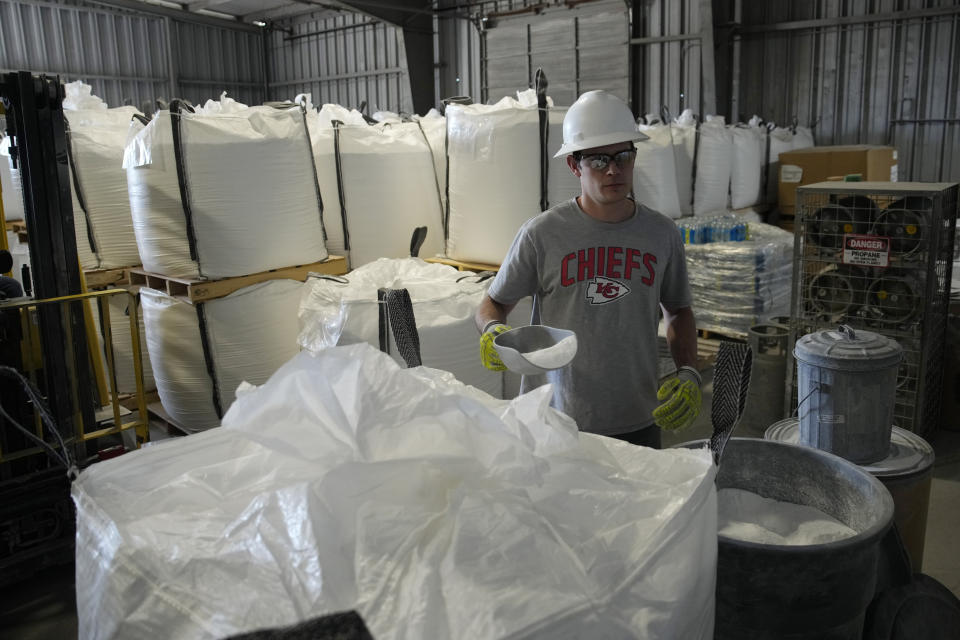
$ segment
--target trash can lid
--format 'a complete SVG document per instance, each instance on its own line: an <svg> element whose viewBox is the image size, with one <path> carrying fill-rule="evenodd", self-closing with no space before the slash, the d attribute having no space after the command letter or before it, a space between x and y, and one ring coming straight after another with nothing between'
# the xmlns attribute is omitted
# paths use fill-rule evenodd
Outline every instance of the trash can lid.
<svg viewBox="0 0 960 640"><path fill-rule="evenodd" d="M925 471L931 468L935 458L932 446L921 437L907 430L894 426L892 428L889 454L881 460L868 464L858 466L879 478L905 476ZM775 423L765 430L764 439L799 445L799 422L797 418L788 418Z"/></svg>
<svg viewBox="0 0 960 640"><path fill-rule="evenodd" d="M794 355L800 362L829 368L862 371L880 369L900 363L903 350L899 343L893 339L874 332L863 330L855 330L847 325L841 325L835 329L823 330L808 334L798 340L794 349Z"/></svg>

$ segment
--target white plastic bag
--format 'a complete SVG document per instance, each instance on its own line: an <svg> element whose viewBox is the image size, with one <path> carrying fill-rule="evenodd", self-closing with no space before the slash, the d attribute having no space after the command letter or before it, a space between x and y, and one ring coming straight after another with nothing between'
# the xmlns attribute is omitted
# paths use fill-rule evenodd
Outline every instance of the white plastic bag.
<svg viewBox="0 0 960 640"><path fill-rule="evenodd" d="M730 128L732 143L730 190L731 209L740 209L750 207L760 202L762 195L762 177L765 161L765 132L757 125L737 125Z"/></svg>
<svg viewBox="0 0 960 640"><path fill-rule="evenodd" d="M165 442L88 467L72 487L77 511L77 603L80 637L90 640L113 638L217 638L261 628L290 624L337 611L357 610L376 639L587 638L705 639L712 638L717 547L715 470L708 450L672 449L657 451L577 432L572 421L549 407L548 386L510 401L498 401L430 368L400 369L392 359L365 344L327 349L315 358L303 352L279 370L264 386L239 396L219 429Z"/></svg>
<svg viewBox="0 0 960 640"><path fill-rule="evenodd" d="M149 288L141 288L141 306L149 355L161 403L176 425L188 431L198 431L219 426L219 413L225 412L233 401L235 391L243 380L260 384L297 352L297 313L302 283L291 280L273 280L243 288L227 296L198 304L191 304Z"/></svg>
<svg viewBox="0 0 960 640"><path fill-rule="evenodd" d="M301 347L315 353L333 346L363 342L379 348L380 324L378 290L382 288L408 289L419 336L423 365L451 372L462 382L476 387L498 398L503 395L503 374L485 369L481 363L474 315L491 280L480 280L472 273L459 271L446 265L426 263L418 259L384 259L363 266L340 278L311 278L304 288L299 313L301 330L299 340ZM389 347L394 359L403 366L403 361L393 341L392 333L386 328L391 341Z"/></svg>
<svg viewBox="0 0 960 640"><path fill-rule="evenodd" d="M139 265L141 262L133 226L125 172L122 165L128 132L132 118L140 113L133 107L106 108L100 109L64 111L70 142L70 164L74 225L79 262L87 270L116 268ZM86 104L90 101L83 99L79 104Z"/></svg>
<svg viewBox="0 0 960 640"><path fill-rule="evenodd" d="M343 121L336 110L327 107L319 114L309 114L311 138L324 206L324 219L330 247L348 257L350 266L354 269L382 257L399 258L410 256L412 232L419 227L427 227L427 235L418 255L430 258L442 253L444 244L443 218L433 153L423 130L414 122L385 123L370 125L354 116L351 122ZM343 122L336 131L330 123L335 119Z"/></svg>
<svg viewBox="0 0 960 640"><path fill-rule="evenodd" d="M187 188L181 192L170 111L159 111L146 127L135 122L123 157L137 242L145 270L171 276L218 279L323 261L326 256L316 178L301 107L282 110L266 107L247 108L224 97L219 103L211 103L194 113L181 113L183 177ZM182 197L183 191L188 195L190 225Z"/></svg>
<svg viewBox="0 0 960 640"><path fill-rule="evenodd" d="M724 212L728 209L731 168L731 160L733 153L733 141L730 132L725 126L723 116L707 116L706 121L699 126L696 159L696 174L694 190L694 214L698 216L710 215Z"/></svg>
<svg viewBox="0 0 960 640"><path fill-rule="evenodd" d="M674 148L674 163L676 170L677 189L682 215L693 215L693 177L694 157L696 152L697 122L690 109L685 109L671 124L671 132Z"/></svg>
<svg viewBox="0 0 960 640"><path fill-rule="evenodd" d="M640 130L650 139L636 143L638 151L634 167L633 184L634 195L637 201L664 215L673 218L679 218L682 212L680 203L674 147L670 126L661 124L654 125L640 125Z"/></svg>

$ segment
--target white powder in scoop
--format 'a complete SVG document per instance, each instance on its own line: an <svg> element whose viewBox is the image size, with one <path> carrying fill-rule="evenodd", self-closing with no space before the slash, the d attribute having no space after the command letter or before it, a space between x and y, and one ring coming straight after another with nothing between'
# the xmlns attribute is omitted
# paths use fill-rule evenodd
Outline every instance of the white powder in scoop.
<svg viewBox="0 0 960 640"><path fill-rule="evenodd" d="M729 488L718 490L718 533L734 539L765 544L786 545L805 545L822 544L854 536L857 532L814 507L773 500L745 490Z"/></svg>
<svg viewBox="0 0 960 640"><path fill-rule="evenodd" d="M576 353L577 345L574 336L568 336L552 346L523 354L523 357L530 363L540 368L549 370L558 368L567 365Z"/></svg>

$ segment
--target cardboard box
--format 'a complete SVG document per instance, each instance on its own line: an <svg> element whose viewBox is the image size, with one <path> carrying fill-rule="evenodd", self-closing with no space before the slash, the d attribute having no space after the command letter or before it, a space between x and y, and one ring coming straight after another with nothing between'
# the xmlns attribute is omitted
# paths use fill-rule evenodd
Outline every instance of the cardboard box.
<svg viewBox="0 0 960 640"><path fill-rule="evenodd" d="M779 182L778 203L781 213L792 216L795 212L797 187L853 174L860 174L862 181L897 182L897 151L894 147L874 145L854 145L850 146L825 146L794 150L779 154Z"/></svg>

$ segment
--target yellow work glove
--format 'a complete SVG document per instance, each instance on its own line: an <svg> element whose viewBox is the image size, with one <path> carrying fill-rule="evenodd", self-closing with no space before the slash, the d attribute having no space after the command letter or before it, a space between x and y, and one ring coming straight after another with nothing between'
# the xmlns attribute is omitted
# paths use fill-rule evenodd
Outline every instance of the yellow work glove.
<svg viewBox="0 0 960 640"><path fill-rule="evenodd" d="M491 322L485 328L480 338L480 354L483 365L488 369L494 371L503 371L507 369L500 358L498 353L494 345L494 340L496 336L512 329L509 326L498 322Z"/></svg>
<svg viewBox="0 0 960 640"><path fill-rule="evenodd" d="M699 414L702 400L700 385L702 381L700 374L693 367L683 366L678 369L676 377L670 379L663 384L658 391L657 400L663 403L653 411L653 416L657 425L666 430L675 430L684 428L692 424Z"/></svg>

